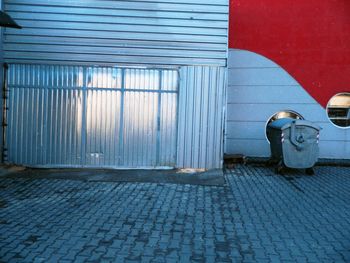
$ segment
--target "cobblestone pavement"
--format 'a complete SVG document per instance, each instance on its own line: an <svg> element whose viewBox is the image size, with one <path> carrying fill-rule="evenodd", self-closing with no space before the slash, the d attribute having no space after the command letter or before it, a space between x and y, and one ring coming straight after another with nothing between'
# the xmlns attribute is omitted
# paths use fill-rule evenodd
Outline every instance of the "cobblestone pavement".
<svg viewBox="0 0 350 263"><path fill-rule="evenodd" d="M91 182L45 179L10 179L0 178L0 261L5 262L318 262L350 262L350 168L328 167L316 167L316 176L305 176L300 172L290 172L285 176L274 175L273 169L250 165L237 167L225 173L226 183L224 187L166 184L138 183Z"/></svg>

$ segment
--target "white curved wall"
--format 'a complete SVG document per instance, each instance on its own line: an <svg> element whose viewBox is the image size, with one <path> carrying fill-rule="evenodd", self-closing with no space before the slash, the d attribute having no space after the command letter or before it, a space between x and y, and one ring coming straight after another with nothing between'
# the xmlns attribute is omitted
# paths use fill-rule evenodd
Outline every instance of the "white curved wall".
<svg viewBox="0 0 350 263"><path fill-rule="evenodd" d="M252 52L241 50L229 49L228 68L227 111L226 117L225 138L225 153L230 154L239 153L247 156L262 157L266 157L270 156L270 152L269 145L265 137L265 128L266 122L274 113L284 110L292 110L298 112L307 120L317 123L322 129L320 136L320 158L350 159L350 129L343 129L335 127L328 119L325 109L319 104L301 87L297 81L278 65L270 60L262 56Z"/></svg>

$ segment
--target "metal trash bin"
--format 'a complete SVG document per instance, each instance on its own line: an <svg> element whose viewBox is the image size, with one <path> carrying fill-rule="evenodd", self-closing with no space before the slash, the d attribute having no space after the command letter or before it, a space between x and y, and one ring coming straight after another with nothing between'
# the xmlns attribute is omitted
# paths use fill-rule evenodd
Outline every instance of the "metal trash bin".
<svg viewBox="0 0 350 263"><path fill-rule="evenodd" d="M271 161L278 163L276 170L277 173L282 173L285 166L290 168L305 169L307 174L313 174L313 170L312 168L318 159L319 153L319 132L321 128L315 124L308 121L289 118L280 118L267 125L267 136L270 142L271 156Z"/></svg>

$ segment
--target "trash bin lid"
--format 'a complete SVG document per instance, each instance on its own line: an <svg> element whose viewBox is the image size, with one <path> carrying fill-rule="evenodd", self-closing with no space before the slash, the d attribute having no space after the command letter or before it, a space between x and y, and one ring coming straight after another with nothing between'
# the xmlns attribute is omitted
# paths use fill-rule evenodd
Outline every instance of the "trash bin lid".
<svg viewBox="0 0 350 263"><path fill-rule="evenodd" d="M289 124L294 121L296 120L292 118L281 118L279 119L278 119L268 124L268 127L271 128L282 130L286 128L285 126L284 128L284 126Z"/></svg>
<svg viewBox="0 0 350 263"><path fill-rule="evenodd" d="M272 128L280 130L284 130L290 127L293 122L295 123L295 126L305 126L318 130L318 131L322 129L317 125L309 121L296 119L288 118L280 118L282 119L278 119L272 122L268 125L271 129Z"/></svg>
<svg viewBox="0 0 350 263"><path fill-rule="evenodd" d="M295 120L295 125L298 126L304 126L312 128L319 131L321 130L321 127L314 123L309 121L303 120ZM283 126L283 129L289 128L291 125L291 123L287 124L284 128Z"/></svg>

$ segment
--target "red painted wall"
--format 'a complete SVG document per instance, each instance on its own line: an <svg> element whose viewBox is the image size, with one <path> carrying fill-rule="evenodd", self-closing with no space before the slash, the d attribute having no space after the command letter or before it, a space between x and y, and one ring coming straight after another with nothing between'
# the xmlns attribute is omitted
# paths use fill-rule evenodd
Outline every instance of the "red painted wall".
<svg viewBox="0 0 350 263"><path fill-rule="evenodd" d="M350 91L350 0L230 0L229 48L244 49L258 53L274 61L288 72L324 107L332 96L340 92Z"/></svg>

